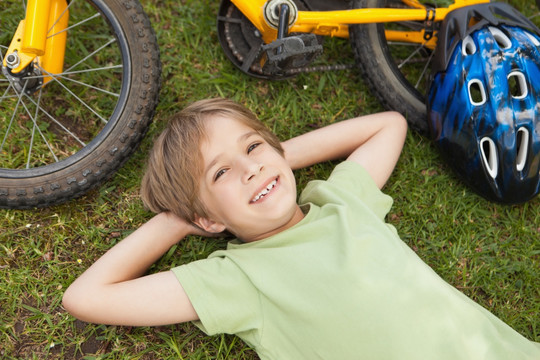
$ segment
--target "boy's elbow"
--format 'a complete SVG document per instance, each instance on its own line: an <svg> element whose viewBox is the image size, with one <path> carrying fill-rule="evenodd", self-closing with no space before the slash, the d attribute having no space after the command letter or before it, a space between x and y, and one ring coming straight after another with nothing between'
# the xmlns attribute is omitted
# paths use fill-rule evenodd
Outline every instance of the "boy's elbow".
<svg viewBox="0 0 540 360"><path fill-rule="evenodd" d="M394 134L395 140L402 145L404 144L408 129L408 124L406 118L402 114L398 112L392 111L390 114L391 120L388 125Z"/></svg>
<svg viewBox="0 0 540 360"><path fill-rule="evenodd" d="M406 135L408 128L408 124L406 118L400 113L395 111L391 111L390 113L392 118L392 121L390 122L396 130L400 131L400 133L404 136Z"/></svg>
<svg viewBox="0 0 540 360"><path fill-rule="evenodd" d="M70 286L64 293L62 299L62 305L66 311L73 315L73 314L77 312L77 299L76 301L77 296L76 292L73 288L73 286Z"/></svg>
<svg viewBox="0 0 540 360"><path fill-rule="evenodd" d="M81 289L75 285L71 284L65 292L62 298L62 305L66 311L75 317L81 320L86 320L90 312L88 308L88 297L82 293Z"/></svg>

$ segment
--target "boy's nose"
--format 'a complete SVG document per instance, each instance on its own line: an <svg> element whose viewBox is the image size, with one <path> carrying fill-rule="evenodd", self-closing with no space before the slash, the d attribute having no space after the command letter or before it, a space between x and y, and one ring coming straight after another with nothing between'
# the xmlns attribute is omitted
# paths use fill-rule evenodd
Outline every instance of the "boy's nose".
<svg viewBox="0 0 540 360"><path fill-rule="evenodd" d="M246 183L253 179L256 175L260 173L263 168L263 166L260 162L253 161L250 159L245 159L243 164L245 171L244 169L244 174L243 179Z"/></svg>

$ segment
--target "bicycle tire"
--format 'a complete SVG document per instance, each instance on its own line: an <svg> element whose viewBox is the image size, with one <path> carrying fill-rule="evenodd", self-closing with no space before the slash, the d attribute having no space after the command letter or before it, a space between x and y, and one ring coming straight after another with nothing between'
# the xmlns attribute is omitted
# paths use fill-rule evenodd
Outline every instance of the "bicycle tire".
<svg viewBox="0 0 540 360"><path fill-rule="evenodd" d="M399 59L395 58L390 49L385 36L385 24L371 24L350 25L350 39L357 66L371 91L386 109L398 111L404 115L407 119L409 127L424 135L428 135L429 131L426 114L425 95L429 86L427 76L419 91L416 85L411 84L418 79L407 78L397 64ZM354 0L351 8L379 8L386 7L390 4L385 0ZM421 64L422 69L426 68L425 64ZM401 1L395 1L392 3L401 3ZM423 49L429 55L429 50Z"/></svg>
<svg viewBox="0 0 540 360"><path fill-rule="evenodd" d="M102 183L124 164L139 144L150 125L158 100L161 69L157 40L149 20L138 0L92 0L87 2L71 1L69 7L70 24L64 71L44 86L29 83L30 79L18 80L8 76L7 70L3 68L2 75L8 79L0 83L0 119L0 207L23 209L55 205L80 196ZM12 35L0 32L0 51L2 60ZM17 10L24 18L24 12L8 2L5 14L11 18ZM35 67L37 74L43 75L39 63ZM29 94L24 93L31 86L35 86Z"/></svg>

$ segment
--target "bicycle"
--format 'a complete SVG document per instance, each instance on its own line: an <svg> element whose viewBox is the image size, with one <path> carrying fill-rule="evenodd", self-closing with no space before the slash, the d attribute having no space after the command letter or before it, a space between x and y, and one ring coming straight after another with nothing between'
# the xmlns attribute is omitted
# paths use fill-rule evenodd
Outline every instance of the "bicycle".
<svg viewBox="0 0 540 360"><path fill-rule="evenodd" d="M3 0L5 20L0 35L0 58L3 78L0 84L0 208L25 208L54 205L81 195L104 181L127 160L146 132L156 107L160 85L160 65L157 41L147 16L137 0L70 0L29 0L24 8L13 0ZM359 68L379 100L387 107L405 114L411 127L423 133L427 131L424 97L427 87L428 66L436 45L436 33L441 22L451 10L465 6L489 2L489 0L444 0L449 4L438 8L413 0L355 0L351 3L345 0L222 0L218 16L218 38L227 58L244 73L266 79L283 79L314 68L308 67L322 51L322 38L331 36L350 39ZM406 49L408 43L416 46L411 57Z"/></svg>
<svg viewBox="0 0 540 360"><path fill-rule="evenodd" d="M396 110L406 115L409 126L424 135L428 133L425 99L430 83L430 67L437 41L437 32L448 13L461 7L489 3L489 0L443 0L447 5L437 7L428 1L408 0L342 0L329 2L320 0L222 0L218 16L218 38L227 58L241 71L251 76L266 79L283 79L305 71L316 71L322 68L309 66L322 50L322 38L327 37L349 38L353 49L357 66L372 92L387 109ZM532 3L530 9L525 9L531 18L539 14ZM344 65L328 68L344 69ZM285 10L281 7L286 4Z"/></svg>
<svg viewBox="0 0 540 360"><path fill-rule="evenodd" d="M0 60L2 64L2 75L0 79L0 208L27 208L57 204L81 195L104 181L127 160L146 132L158 100L161 66L157 41L149 20L138 0L71 0L29 0L21 7L21 1L2 0L3 21L0 36Z"/></svg>

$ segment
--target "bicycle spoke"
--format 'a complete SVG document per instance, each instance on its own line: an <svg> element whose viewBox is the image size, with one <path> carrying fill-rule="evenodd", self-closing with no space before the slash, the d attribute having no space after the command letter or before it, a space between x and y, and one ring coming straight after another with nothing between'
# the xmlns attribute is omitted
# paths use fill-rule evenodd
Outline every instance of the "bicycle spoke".
<svg viewBox="0 0 540 360"><path fill-rule="evenodd" d="M61 14L60 14L56 20L52 25L47 32L47 34L49 34L58 22L62 18L64 14L68 12L70 8L76 1L74 0L72 1L70 1L67 6ZM50 35L53 36L55 35Z"/></svg>
<svg viewBox="0 0 540 360"><path fill-rule="evenodd" d="M7 99L16 98L19 96L17 95L5 95L1 97L0 100ZM10 90L8 89L12 88L10 84L10 86L7 90Z"/></svg>
<svg viewBox="0 0 540 360"><path fill-rule="evenodd" d="M77 27L97 17L101 17L99 13L95 13L95 14L83 20L64 29L58 32L47 36L47 38L51 38L61 33L65 32L69 30Z"/></svg>
<svg viewBox="0 0 540 360"><path fill-rule="evenodd" d="M111 44L117 41L113 37L111 40L97 49L91 53L87 55L87 56L80 60L75 64L68 68L65 72L69 72L80 64L84 62L91 57Z"/></svg>
<svg viewBox="0 0 540 360"><path fill-rule="evenodd" d="M3 64L4 58L4 51L2 50L6 50L10 48L8 46L4 46L0 45L0 49L3 51L0 51L0 62L2 62Z"/></svg>
<svg viewBox="0 0 540 360"><path fill-rule="evenodd" d="M17 103L15 107L13 112L5 134L1 145L0 146L0 153L2 152L6 141L12 126L13 122L18 111L19 106L21 103L22 97L26 87L26 81L21 92L17 98ZM16 92L15 88L14 91Z"/></svg>
<svg viewBox="0 0 540 360"><path fill-rule="evenodd" d="M12 88L16 94L16 90L10 85L4 94L1 99L17 97L17 103L14 109L0 148L0 152L3 151L6 141L9 135L15 119L15 117L19 112L19 108L22 106L33 124L31 135L30 144L28 148L28 155L26 163L26 169L30 168L31 156L34 143L36 129L55 161L58 162L59 160L54 151L51 145L39 127L37 121L40 108L41 94L41 90L40 92L37 103L25 94L27 81L25 83L22 90L17 96L6 96L6 94L9 90L9 88ZM36 106L35 114L34 117L23 100L23 95L27 98ZM82 144L84 144L73 134L63 126L51 117L51 119L68 133Z"/></svg>
<svg viewBox="0 0 540 360"><path fill-rule="evenodd" d="M33 120L33 127L31 135L30 144L28 151L27 163L26 164L26 169L30 169L30 163L33 145L35 135L35 131L37 127L37 120L38 116L39 106L41 99L42 92L40 88L36 109L36 111Z"/></svg>
<svg viewBox="0 0 540 360"><path fill-rule="evenodd" d="M114 65L112 66L104 67L82 70L66 72L63 72L59 74L54 74L55 78L59 78L76 83L83 86L105 93L112 96L119 97L119 93L114 93L104 89L70 78L65 75L79 74L83 73L92 72L96 72L105 70L120 69L124 67L121 65ZM37 79L43 77L36 75L34 76L27 76L23 78L24 80ZM0 79L0 82L9 82L9 80L5 79Z"/></svg>
<svg viewBox="0 0 540 360"><path fill-rule="evenodd" d="M118 93L113 93L104 89L93 86L94 85L87 84L83 82L72 79L69 78L64 76L58 75L57 77L64 80L73 82L82 86L96 90L112 96L119 97L120 94Z"/></svg>
<svg viewBox="0 0 540 360"><path fill-rule="evenodd" d="M422 72L419 77L418 80L415 85L415 88L418 89L421 81L425 79L425 74L427 73L432 61L433 55L434 57L434 52L432 52L429 57L425 64L424 68L423 68Z"/></svg>
<svg viewBox="0 0 540 360"><path fill-rule="evenodd" d="M54 152L50 144L46 139L41 130L38 126L37 128L38 132L43 140L45 144L49 150L51 154L55 160L55 162L58 162L59 160L55 153ZM23 101L22 103L21 103L25 110L27 114L31 119L34 123L34 125L36 124L36 120L32 117L31 113L24 103Z"/></svg>
<svg viewBox="0 0 540 360"><path fill-rule="evenodd" d="M11 83L9 83L7 88L4 92L4 94L0 97L0 101L4 99L11 98L15 96L8 96L6 95L11 87Z"/></svg>
<svg viewBox="0 0 540 360"><path fill-rule="evenodd" d="M87 144L84 142L72 132L68 129L60 122L53 116L46 111L46 110L41 107L40 108L39 110L64 131L66 133L69 135L83 147ZM32 97L26 96L30 102L32 102L37 107L37 103L31 98Z"/></svg>
<svg viewBox="0 0 540 360"><path fill-rule="evenodd" d="M421 51L423 50L423 46L419 46L415 48L415 49L409 56L398 64L398 69L400 69L405 65L407 65L412 58Z"/></svg>
<svg viewBox="0 0 540 360"><path fill-rule="evenodd" d="M51 77L52 81L53 81L58 84L66 91L75 98L78 102L89 110L100 119L103 123L107 124L108 122L109 121L95 111L94 109L67 87L60 81L58 80L56 75L50 73L43 69L44 68L39 67L39 69L47 75Z"/></svg>
<svg viewBox="0 0 540 360"><path fill-rule="evenodd" d="M85 70L69 71L70 72L66 71L62 72L62 75L68 75L84 73L89 72L95 72L105 70L118 69L122 69L123 67L123 65L119 64L121 65L115 65L104 67L88 69Z"/></svg>

